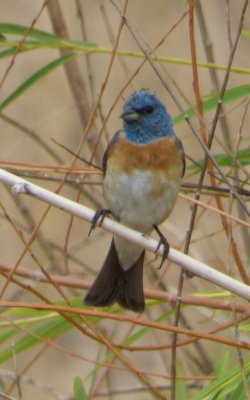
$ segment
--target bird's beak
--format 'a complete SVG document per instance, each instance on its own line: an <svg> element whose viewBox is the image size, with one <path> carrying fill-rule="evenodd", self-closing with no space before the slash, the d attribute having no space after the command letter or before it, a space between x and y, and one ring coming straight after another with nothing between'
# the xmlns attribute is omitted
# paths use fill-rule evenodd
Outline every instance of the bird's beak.
<svg viewBox="0 0 250 400"><path fill-rule="evenodd" d="M139 117L138 113L135 112L132 108L128 107L127 109L126 107L120 116L125 122L130 123L138 121Z"/></svg>

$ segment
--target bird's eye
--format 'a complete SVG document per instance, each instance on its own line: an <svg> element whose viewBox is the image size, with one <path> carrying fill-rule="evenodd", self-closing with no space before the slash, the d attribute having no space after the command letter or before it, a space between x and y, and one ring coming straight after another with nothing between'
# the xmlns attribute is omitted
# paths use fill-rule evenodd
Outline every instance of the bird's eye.
<svg viewBox="0 0 250 400"><path fill-rule="evenodd" d="M147 106L144 106L140 108L136 108L135 110L137 114L142 115L150 114L154 111L154 107L150 105L145 105Z"/></svg>
<svg viewBox="0 0 250 400"><path fill-rule="evenodd" d="M149 105L144 108L144 112L147 114L151 114L153 111L153 107Z"/></svg>

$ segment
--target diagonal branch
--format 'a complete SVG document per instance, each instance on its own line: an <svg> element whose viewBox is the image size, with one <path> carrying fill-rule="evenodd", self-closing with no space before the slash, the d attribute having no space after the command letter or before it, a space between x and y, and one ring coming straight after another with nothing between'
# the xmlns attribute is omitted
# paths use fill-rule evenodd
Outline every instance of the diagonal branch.
<svg viewBox="0 0 250 400"><path fill-rule="evenodd" d="M64 197L42 188L10 173L0 169L0 181L12 186L12 190L13 194L28 194L87 221L91 222L95 214L95 211L72 201ZM171 247L168 258L190 272L231 292L243 298L250 300L250 287L245 284L222 273L203 263L172 248ZM155 253L158 247L158 242L143 234L135 231L109 218L105 218L102 225L102 228L142 247L151 252ZM160 257L163 253L163 249L161 245L157 252Z"/></svg>

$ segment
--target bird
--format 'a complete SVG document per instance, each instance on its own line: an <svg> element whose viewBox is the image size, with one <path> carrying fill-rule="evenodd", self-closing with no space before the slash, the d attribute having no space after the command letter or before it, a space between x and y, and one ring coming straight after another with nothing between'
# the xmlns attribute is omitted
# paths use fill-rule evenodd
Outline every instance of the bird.
<svg viewBox="0 0 250 400"><path fill-rule="evenodd" d="M123 123L123 128L116 132L108 145L103 157L103 180L104 195L108 208L97 212L93 221L93 228L102 214L102 221L105 215L110 212L117 221L148 236L155 228L160 236L160 243L165 244L165 256L167 256L169 245L157 227L167 218L173 209L185 170L185 159L184 150L181 142L174 133L172 119L162 101L151 91L147 89L141 89L136 91L125 101L121 115ZM145 251L146 250L116 235L112 239L108 253L100 271L85 297L84 302L87 306L104 307L111 306L115 301L123 308L139 313L143 312L145 308L145 301L143 287L143 266Z"/></svg>

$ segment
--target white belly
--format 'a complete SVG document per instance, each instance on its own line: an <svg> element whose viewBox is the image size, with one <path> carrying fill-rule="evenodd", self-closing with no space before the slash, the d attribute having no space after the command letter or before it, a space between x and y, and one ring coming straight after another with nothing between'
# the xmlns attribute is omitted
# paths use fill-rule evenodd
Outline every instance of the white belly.
<svg viewBox="0 0 250 400"><path fill-rule="evenodd" d="M111 172L106 175L104 181L104 187L107 204L113 213L121 222L130 227L149 234L153 229L152 225L161 223L168 215L171 211L173 206L179 189L180 183L175 180L167 180L164 173L153 176L151 172L137 170L131 175L122 174L118 176Z"/></svg>
<svg viewBox="0 0 250 400"><path fill-rule="evenodd" d="M179 190L180 182L173 180L166 180L165 174L154 176L149 172L136 170L131 176L125 174L117 176L113 171L106 174L104 181L104 188L107 205L112 212L121 222L130 227L149 235L153 229L153 224L159 224L169 215L175 202L176 197ZM124 270L128 270L138 258L142 250L141 248L115 235L115 243L119 260Z"/></svg>

